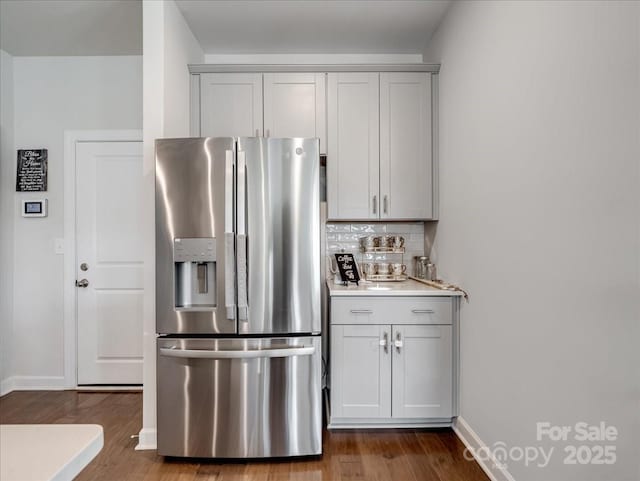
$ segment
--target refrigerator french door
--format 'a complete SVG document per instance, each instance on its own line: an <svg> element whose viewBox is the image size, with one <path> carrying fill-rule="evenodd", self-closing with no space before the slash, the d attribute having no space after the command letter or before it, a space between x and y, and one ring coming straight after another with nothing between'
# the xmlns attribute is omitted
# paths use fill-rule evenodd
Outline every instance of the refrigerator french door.
<svg viewBox="0 0 640 481"><path fill-rule="evenodd" d="M158 342L158 453L171 456L239 458L309 455L321 454L321 410L319 156L318 139L210 138L156 140L156 307Z"/></svg>

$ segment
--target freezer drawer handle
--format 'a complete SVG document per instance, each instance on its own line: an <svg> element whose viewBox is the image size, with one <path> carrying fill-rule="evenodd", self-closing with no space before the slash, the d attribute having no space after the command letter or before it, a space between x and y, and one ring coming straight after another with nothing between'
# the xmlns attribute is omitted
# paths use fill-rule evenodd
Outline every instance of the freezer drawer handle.
<svg viewBox="0 0 640 481"><path fill-rule="evenodd" d="M433 314L435 310L431 309L412 309L412 313L419 314Z"/></svg>
<svg viewBox="0 0 640 481"><path fill-rule="evenodd" d="M298 347L269 349L241 350L194 350L170 348L160 348L160 355L167 357L186 358L215 359L243 359L266 358L278 358L298 356L305 356L314 354L315 350L315 346L302 346Z"/></svg>

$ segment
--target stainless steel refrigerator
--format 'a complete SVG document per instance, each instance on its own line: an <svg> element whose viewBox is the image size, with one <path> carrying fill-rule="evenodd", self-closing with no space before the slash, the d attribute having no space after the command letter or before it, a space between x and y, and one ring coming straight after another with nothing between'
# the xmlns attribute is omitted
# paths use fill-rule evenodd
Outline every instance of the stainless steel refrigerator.
<svg viewBox="0 0 640 481"><path fill-rule="evenodd" d="M319 148L318 139L286 138L186 138L156 140L156 286L158 451L160 455L193 457L248 458L316 455L321 453L322 424L321 403Z"/></svg>

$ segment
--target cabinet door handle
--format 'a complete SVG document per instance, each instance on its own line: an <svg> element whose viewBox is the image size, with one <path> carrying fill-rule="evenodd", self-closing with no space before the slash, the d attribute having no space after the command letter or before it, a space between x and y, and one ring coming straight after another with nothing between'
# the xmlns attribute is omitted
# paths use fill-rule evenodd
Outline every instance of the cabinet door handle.
<svg viewBox="0 0 640 481"><path fill-rule="evenodd" d="M383 212L384 214L388 214L388 196L386 195L384 195L383 200Z"/></svg>
<svg viewBox="0 0 640 481"><path fill-rule="evenodd" d="M411 313L422 314L433 314L435 311L432 309L412 309Z"/></svg>
<svg viewBox="0 0 640 481"><path fill-rule="evenodd" d="M372 212L373 214L377 214L377 197L375 194L373 197L373 210Z"/></svg>
<svg viewBox="0 0 640 481"><path fill-rule="evenodd" d="M349 311L354 314L371 314L372 312L371 310L361 309L353 309Z"/></svg>
<svg viewBox="0 0 640 481"><path fill-rule="evenodd" d="M401 334L402 333L398 332L396 334L396 339L394 343L397 353L400 353L401 348L403 347L403 343L402 339Z"/></svg>
<svg viewBox="0 0 640 481"><path fill-rule="evenodd" d="M379 340L379 345L383 347L385 353L388 353L388 343L389 345L388 338L388 333L386 332L384 332L383 337L384 338Z"/></svg>

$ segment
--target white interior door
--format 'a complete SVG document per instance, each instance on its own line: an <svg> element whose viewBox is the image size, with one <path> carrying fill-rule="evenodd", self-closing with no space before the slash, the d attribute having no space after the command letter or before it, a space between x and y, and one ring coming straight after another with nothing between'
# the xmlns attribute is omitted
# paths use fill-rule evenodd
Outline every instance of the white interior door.
<svg viewBox="0 0 640 481"><path fill-rule="evenodd" d="M143 247L141 230L142 142L77 142L76 147L76 242L77 316L78 384L142 384Z"/></svg>

